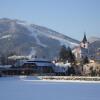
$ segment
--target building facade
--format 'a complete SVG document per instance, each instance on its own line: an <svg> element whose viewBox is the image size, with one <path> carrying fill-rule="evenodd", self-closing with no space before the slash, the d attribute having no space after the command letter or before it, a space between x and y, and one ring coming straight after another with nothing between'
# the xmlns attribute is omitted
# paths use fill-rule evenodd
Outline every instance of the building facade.
<svg viewBox="0 0 100 100"><path fill-rule="evenodd" d="M80 43L79 46L75 47L72 52L73 52L76 58L77 59L86 58L84 57L89 57L89 42L87 40L86 35L85 33L83 39Z"/></svg>

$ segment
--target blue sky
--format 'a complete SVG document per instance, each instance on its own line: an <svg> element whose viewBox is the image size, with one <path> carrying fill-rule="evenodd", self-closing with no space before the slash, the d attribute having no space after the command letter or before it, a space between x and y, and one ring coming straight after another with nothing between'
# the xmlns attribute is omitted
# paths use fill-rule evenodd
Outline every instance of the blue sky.
<svg viewBox="0 0 100 100"><path fill-rule="evenodd" d="M94 36L100 37L100 0L0 0L0 18L6 17L9 18L24 20L38 25L45 26L52 29L64 34L71 37L76 39L81 40L85 31L87 33L87 37Z"/></svg>

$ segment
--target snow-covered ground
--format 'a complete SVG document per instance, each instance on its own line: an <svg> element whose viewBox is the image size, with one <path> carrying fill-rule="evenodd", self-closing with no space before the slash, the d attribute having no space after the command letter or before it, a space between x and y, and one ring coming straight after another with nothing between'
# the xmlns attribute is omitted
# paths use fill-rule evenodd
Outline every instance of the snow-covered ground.
<svg viewBox="0 0 100 100"><path fill-rule="evenodd" d="M72 42L64 38L61 38L62 36L63 35L59 36L56 35L57 33L48 29L48 31L45 27L44 31L41 31L42 30L37 28L39 28L39 26L35 25L35 27L31 26L33 25L26 22L19 22L19 21L16 23L20 24L28 29L32 34L29 34L34 37L35 37L37 44L44 47L47 47L47 45L42 43L39 39L38 36L43 36L43 35L49 38L51 38L55 40L58 40L59 41L61 45L65 45L66 47L70 46L71 47L77 46L80 44L73 42L75 41ZM43 27L42 29L43 30Z"/></svg>
<svg viewBox="0 0 100 100"><path fill-rule="evenodd" d="M60 82L56 82L42 81L38 81L39 79L37 77L33 77L19 76L21 77L15 76L17 77L0 77L0 100L99 100L100 96L100 84L96 83L88 83L90 84L86 83L85 84L83 83L76 83ZM33 79L34 81L32 81ZM36 79L37 81L35 81Z"/></svg>

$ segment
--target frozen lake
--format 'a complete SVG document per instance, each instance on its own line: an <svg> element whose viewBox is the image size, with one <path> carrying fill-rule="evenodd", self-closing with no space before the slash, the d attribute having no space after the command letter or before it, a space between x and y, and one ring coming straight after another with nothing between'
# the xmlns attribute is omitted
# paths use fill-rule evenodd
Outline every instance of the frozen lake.
<svg viewBox="0 0 100 100"><path fill-rule="evenodd" d="M98 83L75 83L59 82L61 83L53 82L47 82L31 81L26 81L29 80L35 80L31 78L33 77L27 79L26 77L25 80L21 79L18 77L0 77L0 100L100 100L100 84Z"/></svg>

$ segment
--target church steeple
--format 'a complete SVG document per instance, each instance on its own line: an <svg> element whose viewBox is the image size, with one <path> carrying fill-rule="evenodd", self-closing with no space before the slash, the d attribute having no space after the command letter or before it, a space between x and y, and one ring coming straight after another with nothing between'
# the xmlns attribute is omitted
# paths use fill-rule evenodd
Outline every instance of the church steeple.
<svg viewBox="0 0 100 100"><path fill-rule="evenodd" d="M84 43L88 42L87 41L86 34L84 32L84 37L82 41Z"/></svg>
<svg viewBox="0 0 100 100"><path fill-rule="evenodd" d="M80 45L81 47L86 49L87 47L88 49L88 42L86 37L86 33L84 33L84 36L82 41Z"/></svg>

